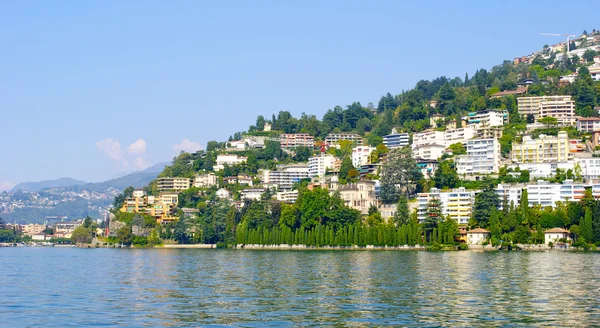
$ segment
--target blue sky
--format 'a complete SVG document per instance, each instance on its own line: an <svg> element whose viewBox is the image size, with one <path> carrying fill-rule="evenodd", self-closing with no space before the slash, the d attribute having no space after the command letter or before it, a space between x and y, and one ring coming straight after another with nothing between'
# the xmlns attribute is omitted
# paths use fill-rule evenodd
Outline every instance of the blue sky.
<svg viewBox="0 0 600 328"><path fill-rule="evenodd" d="M296 115L306 112L321 117L327 109L357 101L376 104L381 95L412 88L419 79L471 75L479 68L490 68L506 59L528 54L547 44L557 43L563 39L541 36L540 32L577 34L595 28L600 3L585 0L580 6L562 1L466 2L416 1L173 1L0 1L0 39L3 45L0 60L0 190L19 182L68 177L91 181L102 181L172 158L178 149L195 149L213 139L222 140L254 123L258 114L269 115L286 109ZM568 4L572 4L571 15L566 14Z"/></svg>

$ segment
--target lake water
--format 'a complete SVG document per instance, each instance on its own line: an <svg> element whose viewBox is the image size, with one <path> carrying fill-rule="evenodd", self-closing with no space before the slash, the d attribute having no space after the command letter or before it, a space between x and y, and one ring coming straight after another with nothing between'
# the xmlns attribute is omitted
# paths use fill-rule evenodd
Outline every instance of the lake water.
<svg viewBox="0 0 600 328"><path fill-rule="evenodd" d="M158 326L193 327L210 325L263 326L380 326L384 325L405 326L600 326L600 254L549 252L489 252L363 251L276 251L173 249L71 249L49 248L0 248L1 281L0 286L0 327Z"/></svg>

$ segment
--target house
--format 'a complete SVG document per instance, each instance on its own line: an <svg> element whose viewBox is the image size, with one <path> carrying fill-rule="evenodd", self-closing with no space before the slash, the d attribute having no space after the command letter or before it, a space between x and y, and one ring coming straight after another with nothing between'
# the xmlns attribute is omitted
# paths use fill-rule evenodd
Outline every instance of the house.
<svg viewBox="0 0 600 328"><path fill-rule="evenodd" d="M554 228L547 230L544 232L545 238L545 244L549 244L550 242L555 243L559 242L559 240L563 239L569 241L571 240L570 233L570 231L562 228Z"/></svg>
<svg viewBox="0 0 600 328"><path fill-rule="evenodd" d="M202 188L209 187L217 185L217 176L213 173L208 173L204 174L200 174L195 177L193 185L197 188Z"/></svg>
<svg viewBox="0 0 600 328"><path fill-rule="evenodd" d="M340 195L340 197L348 207L358 210L364 215L368 214L369 208L374 205L376 206L377 202L375 192L375 188L376 182L371 180L359 180L358 182L345 185L339 185L337 177L333 177L330 186L331 193L338 191Z"/></svg>
<svg viewBox="0 0 600 328"><path fill-rule="evenodd" d="M245 200L243 199L257 200L261 200L261 197L263 193L264 193L266 189L262 188L254 188L252 189L246 189L242 190L240 199Z"/></svg>
<svg viewBox="0 0 600 328"><path fill-rule="evenodd" d="M247 147L247 143L243 140L231 140L233 141L228 141L226 145L227 146L226 148L230 150L245 150Z"/></svg>
<svg viewBox="0 0 600 328"><path fill-rule="evenodd" d="M230 200L231 198L231 193L227 190L223 188L219 188L221 189L217 190L216 195L217 198L222 199Z"/></svg>
<svg viewBox="0 0 600 328"><path fill-rule="evenodd" d="M263 131L271 131L272 129L272 124L270 123L265 123L264 126Z"/></svg>
<svg viewBox="0 0 600 328"><path fill-rule="evenodd" d="M430 126L434 128L438 127L437 126L437 122L440 121L443 123L445 119L445 118L443 115L439 114L432 114L430 118Z"/></svg>
<svg viewBox="0 0 600 328"><path fill-rule="evenodd" d="M431 179L434 175L439 165L438 161L434 159L417 159L417 165L423 175L426 179Z"/></svg>
<svg viewBox="0 0 600 328"><path fill-rule="evenodd" d="M244 175L238 175L237 178L237 183L241 185L253 186L253 181L252 177Z"/></svg>
<svg viewBox="0 0 600 328"><path fill-rule="evenodd" d="M365 146L357 146L352 149L352 153L351 157L353 166L357 168L370 162L369 158L371 153L377 149L375 147Z"/></svg>
<svg viewBox="0 0 600 328"><path fill-rule="evenodd" d="M484 243L490 236L490 232L487 230L480 228L476 228L466 232L467 238L467 244L472 245L480 245Z"/></svg>
<svg viewBox="0 0 600 328"><path fill-rule="evenodd" d="M247 161L247 157L240 156L233 154L219 154L216 160L216 164L213 168L214 171L218 171L223 170L225 165L229 165L229 166L242 164L243 163Z"/></svg>

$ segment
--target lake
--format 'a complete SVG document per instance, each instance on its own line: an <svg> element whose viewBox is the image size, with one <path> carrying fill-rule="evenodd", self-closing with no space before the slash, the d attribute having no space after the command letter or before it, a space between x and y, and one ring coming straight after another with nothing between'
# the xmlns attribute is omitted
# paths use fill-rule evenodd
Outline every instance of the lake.
<svg viewBox="0 0 600 328"><path fill-rule="evenodd" d="M409 326L600 326L600 253L539 252L490 252L366 251L261 251L237 250L161 249L0 248L0 263L2 270L0 289L0 327L44 327L118 326L123 327L155 326L190 327L217 325L255 326Z"/></svg>

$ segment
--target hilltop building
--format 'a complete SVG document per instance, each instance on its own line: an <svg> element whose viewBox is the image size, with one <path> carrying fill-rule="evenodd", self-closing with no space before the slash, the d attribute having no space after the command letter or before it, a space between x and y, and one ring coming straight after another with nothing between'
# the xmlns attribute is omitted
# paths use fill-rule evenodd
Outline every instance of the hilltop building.
<svg viewBox="0 0 600 328"><path fill-rule="evenodd" d="M575 122L575 104L571 97L572 96L539 96L535 97L521 97L517 98L519 114L524 116L533 115L536 122L540 119L546 117L553 117L557 119L559 125L564 126L573 125Z"/></svg>
<svg viewBox="0 0 600 328"><path fill-rule="evenodd" d="M334 169L336 164L336 159L333 155L327 154L322 154L319 156L309 158L308 165L309 177L312 178L319 176L319 177L323 177L328 169Z"/></svg>
<svg viewBox="0 0 600 328"><path fill-rule="evenodd" d="M387 135L383 137L383 142L385 146L389 149L402 148L400 147L408 146L409 144L409 140L410 138L408 133L396 133L392 132L392 134Z"/></svg>
<svg viewBox="0 0 600 328"><path fill-rule="evenodd" d="M191 182L189 178L182 178L176 177L174 178L157 178L157 188L158 192L174 191L178 192L189 189L191 186Z"/></svg>
<svg viewBox="0 0 600 328"><path fill-rule="evenodd" d="M467 141L467 154L465 155L456 156L455 159L458 175L462 175L463 174L473 176L477 179L479 175L484 175L498 172L501 157L500 144L497 139L472 139Z"/></svg>

